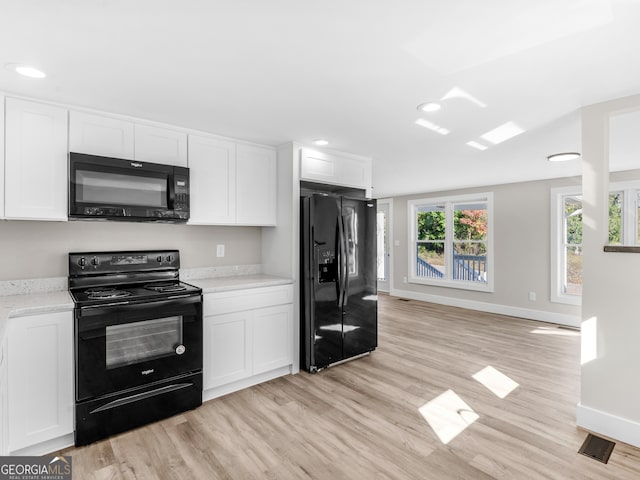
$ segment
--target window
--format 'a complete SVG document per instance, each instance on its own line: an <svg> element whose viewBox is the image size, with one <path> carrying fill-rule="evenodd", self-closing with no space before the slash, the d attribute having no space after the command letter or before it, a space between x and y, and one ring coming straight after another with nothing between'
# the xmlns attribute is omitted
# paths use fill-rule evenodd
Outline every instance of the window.
<svg viewBox="0 0 640 480"><path fill-rule="evenodd" d="M551 284L551 301L577 305L581 304L582 284L582 201L581 188L559 188L551 190L552 219ZM638 228L640 197L640 183L629 184L611 184L609 196L609 227L608 244L613 245L639 245Z"/></svg>
<svg viewBox="0 0 640 480"><path fill-rule="evenodd" d="M409 250L409 282L476 290L493 291L492 264L492 206L493 196L490 192L481 194L408 201L410 243Z"/></svg>

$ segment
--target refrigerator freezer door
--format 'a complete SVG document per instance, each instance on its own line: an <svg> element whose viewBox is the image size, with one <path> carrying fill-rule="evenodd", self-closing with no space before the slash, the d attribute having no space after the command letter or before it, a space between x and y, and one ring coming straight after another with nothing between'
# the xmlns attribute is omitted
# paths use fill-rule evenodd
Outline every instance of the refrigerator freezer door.
<svg viewBox="0 0 640 480"><path fill-rule="evenodd" d="M359 200L343 197L341 211L344 228L346 249L345 260L346 265L345 296L343 315L343 358L349 358L372 350L377 347L377 289L376 210L376 200Z"/></svg>
<svg viewBox="0 0 640 480"><path fill-rule="evenodd" d="M340 293L339 250L339 239L338 222L340 218L339 199L330 196L315 195L302 199L302 264L303 298L302 349L304 366L308 371L322 368L342 359L342 317L339 302Z"/></svg>

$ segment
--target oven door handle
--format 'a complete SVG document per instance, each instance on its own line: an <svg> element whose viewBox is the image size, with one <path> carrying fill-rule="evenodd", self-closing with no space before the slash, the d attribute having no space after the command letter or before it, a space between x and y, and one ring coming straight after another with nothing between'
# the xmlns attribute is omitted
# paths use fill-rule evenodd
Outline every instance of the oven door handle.
<svg viewBox="0 0 640 480"><path fill-rule="evenodd" d="M160 299L135 301L126 301L112 302L104 304L92 305L84 306L80 307L80 311L83 312L97 311L101 309L107 309L114 306L123 307L126 309L137 310L153 307L154 308L167 306L171 304L176 305L187 305L201 303L203 297L199 294L183 294L181 295L174 295ZM90 313L93 315L96 313Z"/></svg>
<svg viewBox="0 0 640 480"><path fill-rule="evenodd" d="M194 383L182 383L178 384L173 384L158 388L147 392L136 394L116 400L110 402L91 411L90 414L93 414L112 409L120 407L124 405L147 399L153 397L186 388L192 387Z"/></svg>

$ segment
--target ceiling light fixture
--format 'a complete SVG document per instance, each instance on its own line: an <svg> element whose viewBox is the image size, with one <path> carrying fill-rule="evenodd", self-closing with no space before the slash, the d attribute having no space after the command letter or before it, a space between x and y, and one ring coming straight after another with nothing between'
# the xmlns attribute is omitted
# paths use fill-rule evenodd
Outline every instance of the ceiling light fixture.
<svg viewBox="0 0 640 480"><path fill-rule="evenodd" d="M415 108L420 111L429 112L433 112L437 111L441 109L441 105L439 103L433 102L428 102L420 104Z"/></svg>
<svg viewBox="0 0 640 480"><path fill-rule="evenodd" d="M6 65L5 64L5 68L12 70L24 76L31 78L41 79L46 77L45 73L33 67L27 65L11 63Z"/></svg>
<svg viewBox="0 0 640 480"><path fill-rule="evenodd" d="M322 139L317 139L312 141L312 143L317 146L326 146L330 143L326 140Z"/></svg>
<svg viewBox="0 0 640 480"><path fill-rule="evenodd" d="M467 145L477 149L483 151L488 149L488 147L484 145L474 141L470 141L466 143Z"/></svg>
<svg viewBox="0 0 640 480"><path fill-rule="evenodd" d="M427 120L423 119L417 119L415 122L416 124L433 131L438 133L442 135L446 135L450 133L451 132L447 129Z"/></svg>
<svg viewBox="0 0 640 480"><path fill-rule="evenodd" d="M547 160L553 162L559 162L572 160L580 158L580 153L574 152L565 152L561 153L558 153L547 156Z"/></svg>

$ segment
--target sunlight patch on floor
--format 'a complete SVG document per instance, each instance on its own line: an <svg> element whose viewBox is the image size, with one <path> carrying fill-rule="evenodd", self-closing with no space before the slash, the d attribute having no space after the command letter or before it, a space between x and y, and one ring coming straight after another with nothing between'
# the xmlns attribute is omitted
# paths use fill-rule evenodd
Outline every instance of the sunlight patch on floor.
<svg viewBox="0 0 640 480"><path fill-rule="evenodd" d="M472 376L475 380L479 382L497 396L502 399L508 395L519 386L519 384L503 373L491 366L487 366Z"/></svg>
<svg viewBox="0 0 640 480"><path fill-rule="evenodd" d="M437 397L421 406L418 410L444 445L446 445L480 417L452 390L448 390Z"/></svg>
<svg viewBox="0 0 640 480"><path fill-rule="evenodd" d="M533 330L529 333L545 335L570 336L580 336L580 332L572 330L564 329L556 327L541 327Z"/></svg>

